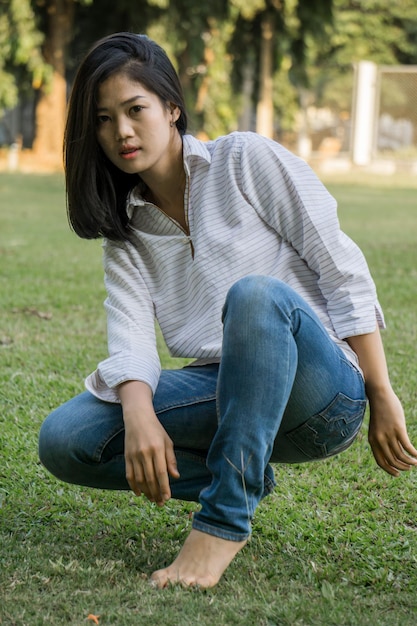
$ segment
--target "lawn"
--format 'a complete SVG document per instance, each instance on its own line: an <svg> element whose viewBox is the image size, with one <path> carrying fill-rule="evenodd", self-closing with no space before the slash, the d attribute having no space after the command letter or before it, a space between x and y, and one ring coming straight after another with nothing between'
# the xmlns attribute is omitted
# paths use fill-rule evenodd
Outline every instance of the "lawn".
<svg viewBox="0 0 417 626"><path fill-rule="evenodd" d="M1 174L0 179L0 456L0 624L7 626L67 625L168 626L331 626L414 626L417 621L417 474L413 472L394 480L375 466L364 429L349 452L319 464L276 467L278 485L273 495L261 504L255 518L252 538L214 590L151 589L148 575L174 558L190 528L192 513L199 505L170 501L163 510L128 493L103 492L60 483L44 471L37 458L37 434L43 418L58 405L83 389L83 379L106 354L100 241L80 241L67 227L62 177ZM393 382L403 401L412 439L417 443L417 335L416 311L417 189L410 186L341 181L328 186L339 201L342 226L361 246L375 276L388 327L384 337ZM161 342L162 359L167 368L177 363L167 355Z"/></svg>

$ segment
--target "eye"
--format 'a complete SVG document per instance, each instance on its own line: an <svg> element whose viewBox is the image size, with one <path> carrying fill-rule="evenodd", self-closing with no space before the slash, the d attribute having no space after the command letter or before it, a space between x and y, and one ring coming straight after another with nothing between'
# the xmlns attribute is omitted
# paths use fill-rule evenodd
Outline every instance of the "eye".
<svg viewBox="0 0 417 626"><path fill-rule="evenodd" d="M130 112L130 113L134 115L139 113L145 108L139 105L135 105L131 107Z"/></svg>
<svg viewBox="0 0 417 626"><path fill-rule="evenodd" d="M98 115L97 118L97 124L100 125L101 125L110 120L110 117L106 115Z"/></svg>

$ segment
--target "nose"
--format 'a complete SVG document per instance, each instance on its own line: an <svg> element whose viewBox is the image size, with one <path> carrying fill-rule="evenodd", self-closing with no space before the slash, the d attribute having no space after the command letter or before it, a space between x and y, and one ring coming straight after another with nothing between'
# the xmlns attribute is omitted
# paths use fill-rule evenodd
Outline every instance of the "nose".
<svg viewBox="0 0 417 626"><path fill-rule="evenodd" d="M121 116L116 120L115 130L116 138L119 142L119 140L123 140L134 135L131 123L127 116Z"/></svg>

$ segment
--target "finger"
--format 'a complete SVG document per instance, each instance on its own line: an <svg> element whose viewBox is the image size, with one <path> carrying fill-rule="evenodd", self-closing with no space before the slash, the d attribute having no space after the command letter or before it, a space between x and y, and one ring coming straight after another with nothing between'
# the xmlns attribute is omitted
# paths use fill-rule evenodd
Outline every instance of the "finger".
<svg viewBox="0 0 417 626"><path fill-rule="evenodd" d="M379 467L391 475L397 478L400 474L399 470L392 466L390 464L385 457L381 456L378 455L374 453L374 456L377 463Z"/></svg>
<svg viewBox="0 0 417 626"><path fill-rule="evenodd" d="M170 487L167 463L164 457L163 461L158 459L154 461L155 465L155 474L157 479L159 491L159 499L156 501L158 505L163 505L166 501L170 499L171 495L171 491Z"/></svg>
<svg viewBox="0 0 417 626"><path fill-rule="evenodd" d="M383 445L376 441L374 438L370 437L369 442L370 442L373 455L378 466L391 475L397 477L399 474L399 470L392 466L392 465L387 458L387 456Z"/></svg>
<svg viewBox="0 0 417 626"><path fill-rule="evenodd" d="M410 465L401 461L397 458L396 458L389 450L387 454L382 451L380 459L382 461L378 464L390 474L395 476L399 476L400 471L406 471L410 469Z"/></svg>
<svg viewBox="0 0 417 626"><path fill-rule="evenodd" d="M152 479L152 472L148 473L150 478L147 477L147 472L146 468L141 461L137 460L131 463L131 473L128 481L132 490L137 496L143 495L151 501L155 501Z"/></svg>
<svg viewBox="0 0 417 626"><path fill-rule="evenodd" d="M388 442L391 446L395 450L398 457L408 463L413 465L417 465L417 450L412 444L409 437L405 427L399 430Z"/></svg>
<svg viewBox="0 0 417 626"><path fill-rule="evenodd" d="M380 438L370 435L369 440L373 453L378 465L383 469L394 476L398 476L400 471L406 471L410 470L412 465L417 465L414 459L405 452L404 445L409 443L408 438L399 438L393 437L392 439ZM410 443L411 449L413 448Z"/></svg>
<svg viewBox="0 0 417 626"><path fill-rule="evenodd" d="M412 466L417 464L417 460L408 455L404 448L399 441L393 441L387 453L387 458L390 463L395 467L400 470L409 470Z"/></svg>
<svg viewBox="0 0 417 626"><path fill-rule="evenodd" d="M179 478L180 474L178 470L176 458L173 446L171 448L167 450L166 455L166 460L168 472L171 477L175 478Z"/></svg>
<svg viewBox="0 0 417 626"><path fill-rule="evenodd" d="M408 471L411 469L411 465L409 463L401 461L394 455L390 451L386 452L382 450L377 450L379 451L374 451L374 456L377 463L382 469L393 476L398 477L401 471Z"/></svg>
<svg viewBox="0 0 417 626"><path fill-rule="evenodd" d="M406 470L412 469L413 466L417 466L417 460L404 453L401 453L396 456L397 463L396 465L399 469L403 468L399 466L405 466Z"/></svg>
<svg viewBox="0 0 417 626"><path fill-rule="evenodd" d="M144 493L149 500L153 502L158 502L161 500L161 496L158 478L157 476L152 458L144 462L143 469L144 474L143 491Z"/></svg>
<svg viewBox="0 0 417 626"><path fill-rule="evenodd" d="M405 442L400 441L400 444L405 452L410 456L409 460L410 464L415 465L417 465L417 451L413 446L408 438Z"/></svg>
<svg viewBox="0 0 417 626"><path fill-rule="evenodd" d="M408 463L403 462L398 459L394 459L394 461L390 461L391 466L395 468L400 471L408 471L410 470L412 466Z"/></svg>
<svg viewBox="0 0 417 626"><path fill-rule="evenodd" d="M142 495L143 490L141 487L141 483L144 481L138 480L141 473L138 468L135 472L135 467L133 463L125 460L126 468L126 479L132 491L138 496Z"/></svg>

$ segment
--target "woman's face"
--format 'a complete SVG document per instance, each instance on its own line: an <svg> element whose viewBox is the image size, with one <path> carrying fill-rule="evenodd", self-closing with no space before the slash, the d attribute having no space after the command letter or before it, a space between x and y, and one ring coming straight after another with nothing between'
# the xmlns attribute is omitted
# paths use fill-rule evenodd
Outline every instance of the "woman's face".
<svg viewBox="0 0 417 626"><path fill-rule="evenodd" d="M181 113L178 107L163 103L156 94L147 90L141 83L133 81L124 74L113 74L99 86L96 116L97 116L97 140L106 155L113 164L125 173L139 174L144 178L156 175L163 176L170 169L173 156L178 154L178 142L179 136L175 123Z"/></svg>

